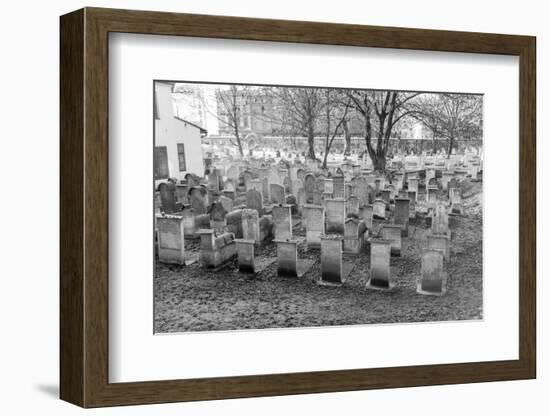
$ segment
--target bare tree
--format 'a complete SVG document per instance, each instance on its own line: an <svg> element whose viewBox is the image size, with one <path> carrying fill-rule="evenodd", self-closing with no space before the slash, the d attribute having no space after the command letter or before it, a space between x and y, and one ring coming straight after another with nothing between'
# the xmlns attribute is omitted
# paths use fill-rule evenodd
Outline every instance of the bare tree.
<svg viewBox="0 0 550 416"><path fill-rule="evenodd" d="M315 149L315 128L324 108L323 89L317 88L290 88L286 87L282 88L275 87L270 90L274 95L274 99L279 107L279 111L280 117L285 121L284 125L289 129L292 135L294 132L307 137L308 143L308 152L307 157L312 160L316 160Z"/></svg>
<svg viewBox="0 0 550 416"><path fill-rule="evenodd" d="M215 114L219 121L229 127L232 131L235 137L235 144L231 141L233 145L236 145L241 156L244 157L242 134L240 128L244 117L248 117L247 108L249 109L251 94L250 87L246 86L230 85L228 90L217 90L216 95L218 106L218 112Z"/></svg>
<svg viewBox="0 0 550 416"><path fill-rule="evenodd" d="M340 90L325 89L324 100L325 114L324 112L325 133L325 142L323 162L322 167L327 168L328 154L329 154L333 143L335 139L340 133L341 127L345 132L347 128L346 119L351 106L350 99L343 94ZM348 129L346 134L350 134Z"/></svg>
<svg viewBox="0 0 550 416"><path fill-rule="evenodd" d="M440 137L448 139L447 157L451 156L456 141L462 138L481 135L482 127L482 97L468 94L427 94L415 101L412 116L421 122L433 133L434 141L436 137Z"/></svg>
<svg viewBox="0 0 550 416"><path fill-rule="evenodd" d="M354 90L348 90L347 94L356 110L362 115L365 123L365 142L368 153L373 163L375 170L384 171L386 164L386 156L393 129L398 122L411 113L408 107L409 101L418 96L421 93L407 93L392 91ZM373 146L373 136L376 136L376 142Z"/></svg>

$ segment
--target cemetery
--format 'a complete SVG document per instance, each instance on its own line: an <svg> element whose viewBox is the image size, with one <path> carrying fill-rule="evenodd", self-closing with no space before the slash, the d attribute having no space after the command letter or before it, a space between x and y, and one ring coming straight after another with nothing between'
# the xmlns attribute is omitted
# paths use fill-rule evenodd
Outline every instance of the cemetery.
<svg viewBox="0 0 550 416"><path fill-rule="evenodd" d="M344 148L331 144L344 142L342 120L349 116L348 107L332 108L326 104L327 117L341 117L339 123L327 123L326 136L308 141L263 137L256 134L243 145L236 129L231 141L204 136L202 154L193 156L203 160L204 172L193 172L155 184L155 221L154 332L186 332L471 320L483 319L483 204L483 155L481 142L470 139L431 140L432 149L423 148L424 139L413 143L392 140L370 139L355 148L349 140ZM410 106L406 113L422 114L423 108ZM355 97L342 93L349 106ZM415 94L406 97L418 106ZM468 106L478 103L466 98ZM450 143L446 152L441 142ZM334 129L331 140L329 126Z"/></svg>
<svg viewBox="0 0 550 416"><path fill-rule="evenodd" d="M231 168L239 167L232 182L199 178L184 193L185 181L156 193L156 222L155 331L164 332L265 328L480 319L482 315L482 183L481 176L451 174L456 169L469 169L469 160L462 156L448 159L443 170L427 171L426 166L435 163L428 157L417 157L414 170L404 168L394 162L382 177L373 175L368 162L362 160L359 176L354 176L349 162L343 165L341 177L335 166L324 170L318 163L253 160L222 164L216 170L224 179ZM305 172L304 181L298 179L298 171ZM270 195L263 195L265 181ZM323 188L319 201L313 196ZM223 192L227 183L232 195ZM285 190L284 182L294 184Z"/></svg>

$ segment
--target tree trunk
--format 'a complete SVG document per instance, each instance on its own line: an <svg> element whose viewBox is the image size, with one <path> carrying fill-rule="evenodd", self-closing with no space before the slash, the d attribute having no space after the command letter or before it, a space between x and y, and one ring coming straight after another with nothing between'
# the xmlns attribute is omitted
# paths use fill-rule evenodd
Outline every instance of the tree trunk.
<svg viewBox="0 0 550 416"><path fill-rule="evenodd" d="M454 137L451 137L449 140L449 145L447 157L449 159L451 155L453 149L454 141Z"/></svg>
<svg viewBox="0 0 550 416"><path fill-rule="evenodd" d="M239 152L241 157L244 157L244 154L240 137L238 128L239 127L235 126L235 132L236 140Z"/></svg>
<svg viewBox="0 0 550 416"><path fill-rule="evenodd" d="M315 150L315 141L313 124L311 122L308 126L308 145L309 147L308 156L311 160L315 160L316 159Z"/></svg>
<svg viewBox="0 0 550 416"><path fill-rule="evenodd" d="M346 119L343 119L342 124L344 132L345 142L344 156L349 156L351 153L351 133Z"/></svg>
<svg viewBox="0 0 550 416"><path fill-rule="evenodd" d="M375 171L385 171L386 165L386 155L381 152L379 155L377 151L376 157L373 160L373 166Z"/></svg>

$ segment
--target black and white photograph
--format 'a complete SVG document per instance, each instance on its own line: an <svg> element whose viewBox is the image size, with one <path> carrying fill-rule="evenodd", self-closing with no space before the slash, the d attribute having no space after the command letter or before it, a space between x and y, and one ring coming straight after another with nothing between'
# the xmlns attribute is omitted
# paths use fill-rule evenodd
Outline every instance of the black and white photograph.
<svg viewBox="0 0 550 416"><path fill-rule="evenodd" d="M182 80L154 80L152 105L154 160L153 184L154 228L151 247L154 253L154 333L173 333L482 320L483 307L483 94L472 92L444 92L213 83Z"/></svg>

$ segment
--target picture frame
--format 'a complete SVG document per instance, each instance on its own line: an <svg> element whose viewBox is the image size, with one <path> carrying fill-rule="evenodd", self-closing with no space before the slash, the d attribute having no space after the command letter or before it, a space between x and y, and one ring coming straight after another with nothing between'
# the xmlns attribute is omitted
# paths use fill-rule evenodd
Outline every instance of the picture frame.
<svg viewBox="0 0 550 416"><path fill-rule="evenodd" d="M536 378L536 60L536 38L525 36L277 20L94 8L84 8L60 17L60 24L60 313L60 399L84 407L95 407L344 391L527 379ZM519 360L492 361L309 372L119 383L109 383L108 318L109 314L108 175L108 92L109 66L108 35L113 32L330 45L519 56L519 194L521 198L519 209Z"/></svg>

